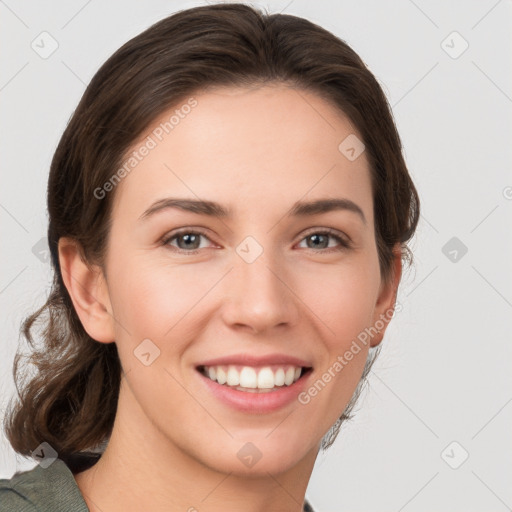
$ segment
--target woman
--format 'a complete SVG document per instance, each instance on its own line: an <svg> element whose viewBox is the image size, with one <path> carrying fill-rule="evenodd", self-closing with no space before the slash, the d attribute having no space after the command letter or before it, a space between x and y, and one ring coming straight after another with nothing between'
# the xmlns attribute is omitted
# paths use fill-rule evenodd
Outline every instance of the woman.
<svg viewBox="0 0 512 512"><path fill-rule="evenodd" d="M373 75L351 48L332 34L306 20L288 15L268 15L242 4L218 4L184 10L157 23L121 47L94 76L61 138L52 162L48 185L49 241L55 277L48 303L26 320L22 329L29 340L36 321L44 321L44 346L31 357L39 372L24 386L3 425L14 450L39 461L38 467L0 482L1 510L89 510L95 512L150 510L284 512L314 510L304 496L319 450L329 448L355 403L394 311L403 260L412 260L406 244L413 236L419 216L419 199L402 156L401 145L386 98Z"/></svg>

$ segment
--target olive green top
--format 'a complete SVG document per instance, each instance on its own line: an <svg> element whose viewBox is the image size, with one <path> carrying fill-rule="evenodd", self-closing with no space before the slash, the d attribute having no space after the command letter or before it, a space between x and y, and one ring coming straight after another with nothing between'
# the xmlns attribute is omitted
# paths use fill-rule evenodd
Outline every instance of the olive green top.
<svg viewBox="0 0 512 512"><path fill-rule="evenodd" d="M71 471L62 460L56 459L46 469L39 465L28 471L15 473L11 479L0 479L0 512L89 512L88 508Z"/></svg>
<svg viewBox="0 0 512 512"><path fill-rule="evenodd" d="M38 464L35 468L27 471L15 473L10 479L0 479L0 512L90 512L77 484L72 471L78 472L92 466L100 456L91 454L93 457L84 457L75 459L75 463L69 467L65 462L58 458L45 468ZM305 500L303 512L314 512L307 500Z"/></svg>

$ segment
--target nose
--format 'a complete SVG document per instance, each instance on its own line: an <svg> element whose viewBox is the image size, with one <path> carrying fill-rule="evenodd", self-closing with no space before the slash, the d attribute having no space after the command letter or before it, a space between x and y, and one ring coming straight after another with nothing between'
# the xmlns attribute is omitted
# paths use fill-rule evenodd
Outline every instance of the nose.
<svg viewBox="0 0 512 512"><path fill-rule="evenodd" d="M294 326L299 318L299 308L300 302L293 292L293 286L291 274L284 269L275 258L270 258L265 252L251 264L236 255L234 267L227 277L223 302L223 321L232 328L249 330L254 333L267 332L277 327L281 328Z"/></svg>

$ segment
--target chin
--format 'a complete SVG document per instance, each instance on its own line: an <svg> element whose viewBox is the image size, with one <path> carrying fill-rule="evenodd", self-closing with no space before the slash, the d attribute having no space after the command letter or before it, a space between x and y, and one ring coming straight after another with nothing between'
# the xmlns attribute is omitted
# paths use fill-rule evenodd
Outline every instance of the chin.
<svg viewBox="0 0 512 512"><path fill-rule="evenodd" d="M307 443L301 442L283 445L279 440L273 440L265 439L267 432L257 440L252 441L232 440L223 447L211 441L199 459L201 463L221 473L230 473L246 477L251 476L256 478L261 477L268 477L269 473L274 475L288 471L301 462L309 454L305 448ZM316 456L318 450L315 446L313 460Z"/></svg>

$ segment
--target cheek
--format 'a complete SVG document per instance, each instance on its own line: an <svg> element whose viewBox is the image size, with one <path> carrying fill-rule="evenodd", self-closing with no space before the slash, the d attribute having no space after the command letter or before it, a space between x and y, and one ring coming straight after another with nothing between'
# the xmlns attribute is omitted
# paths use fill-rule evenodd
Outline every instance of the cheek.
<svg viewBox="0 0 512 512"><path fill-rule="evenodd" d="M133 356L139 352L145 353L142 347L149 346L159 356L151 366L177 369L192 340L195 340L211 318L208 313L214 305L209 294L226 270L204 266L173 264L163 257L149 257L147 253L134 251L131 257L125 256L118 259L118 264L111 274L112 291L111 297L116 320L115 331L119 354L124 368L127 372L134 366L139 368L139 362ZM149 339L156 347L150 344L142 345L143 341Z"/></svg>
<svg viewBox="0 0 512 512"><path fill-rule="evenodd" d="M310 306L316 317L320 320L317 324L321 330L323 339L324 356L318 371L317 379L303 397L303 403L311 402L311 406L325 418L325 429L337 419L352 396L360 380L369 351L369 340L363 338L365 329L371 325L380 277L376 261L369 254L367 260L355 262L320 272L316 275L313 286L305 280L301 284L303 301Z"/></svg>
<svg viewBox="0 0 512 512"><path fill-rule="evenodd" d="M198 407L188 394L184 394L178 382L182 381L179 364L190 340L196 337L196 331L200 327L194 307L209 289L208 283L197 279L193 271L184 272L182 268L164 266L140 255L129 261L125 259L117 272L112 275L115 291L116 333L116 342L122 367L127 376L130 390L147 416L157 421L157 416L163 411L179 410L185 408L198 414L194 407ZM167 428L179 430L179 425L166 416Z"/></svg>
<svg viewBox="0 0 512 512"><path fill-rule="evenodd" d="M299 274L298 281L300 285L298 294L304 302L315 314L323 326L323 330L326 334L325 339L330 351L340 351L371 323L377 297L377 292L379 284L379 273L367 262L354 260L349 264L342 264L323 269L315 274L315 278L303 277Z"/></svg>
<svg viewBox="0 0 512 512"><path fill-rule="evenodd" d="M153 336L161 338L195 305L208 290L208 282L197 278L197 273L192 268L186 269L180 266L164 265L160 261L146 257L142 253L130 259L126 258L120 262L111 279L113 285L116 316L132 328L130 330L148 337Z"/></svg>

